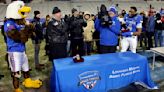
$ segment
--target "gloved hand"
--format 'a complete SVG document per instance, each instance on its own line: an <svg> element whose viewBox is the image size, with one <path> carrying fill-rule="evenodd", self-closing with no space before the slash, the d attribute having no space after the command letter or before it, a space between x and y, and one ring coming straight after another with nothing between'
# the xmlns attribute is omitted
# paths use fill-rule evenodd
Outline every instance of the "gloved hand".
<svg viewBox="0 0 164 92"><path fill-rule="evenodd" d="M108 23L110 27L113 23L112 19L113 18L109 17L108 22Z"/></svg>
<svg viewBox="0 0 164 92"><path fill-rule="evenodd" d="M126 24L122 24L121 27L125 29L127 29L127 25Z"/></svg>
<svg viewBox="0 0 164 92"><path fill-rule="evenodd" d="M133 32L126 32L122 33L122 36L132 36L133 34Z"/></svg>

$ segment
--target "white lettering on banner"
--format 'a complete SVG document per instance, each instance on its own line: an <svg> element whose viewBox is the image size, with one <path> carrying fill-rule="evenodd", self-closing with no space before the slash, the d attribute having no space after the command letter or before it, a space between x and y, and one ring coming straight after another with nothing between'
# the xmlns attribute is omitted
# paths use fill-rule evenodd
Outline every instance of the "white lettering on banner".
<svg viewBox="0 0 164 92"><path fill-rule="evenodd" d="M133 74L139 73L141 70L140 71L140 66L136 66L132 67L129 67L125 69L118 70L114 70L113 69L112 74L109 75L109 78L113 79L114 78L124 77L129 76Z"/></svg>
<svg viewBox="0 0 164 92"><path fill-rule="evenodd" d="M112 71L112 74L116 74L129 71L128 69L122 69L124 70L120 70Z"/></svg>
<svg viewBox="0 0 164 92"><path fill-rule="evenodd" d="M109 75L109 78L116 78L120 77L120 75Z"/></svg>
<svg viewBox="0 0 164 92"><path fill-rule="evenodd" d="M138 66L134 67L129 67L129 71L131 71L141 68Z"/></svg>
<svg viewBox="0 0 164 92"><path fill-rule="evenodd" d="M96 76L96 74L92 74L92 75L85 76L82 78L88 78Z"/></svg>
<svg viewBox="0 0 164 92"><path fill-rule="evenodd" d="M137 71L133 71L133 74L140 72L140 70L135 70Z"/></svg>
<svg viewBox="0 0 164 92"><path fill-rule="evenodd" d="M126 72L128 73L123 73L122 72L121 77L129 76L127 75L132 75L132 72Z"/></svg>

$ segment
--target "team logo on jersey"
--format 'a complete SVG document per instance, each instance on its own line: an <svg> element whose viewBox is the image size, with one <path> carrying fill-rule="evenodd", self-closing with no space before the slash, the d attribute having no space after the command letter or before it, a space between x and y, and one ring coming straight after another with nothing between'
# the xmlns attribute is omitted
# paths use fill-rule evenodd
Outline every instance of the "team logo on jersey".
<svg viewBox="0 0 164 92"><path fill-rule="evenodd" d="M99 75L99 72L97 71L86 71L88 72L81 73L79 76L80 83L79 81L78 86L79 86L83 85L86 89L90 90L90 89L94 88L97 82L97 81L101 79Z"/></svg>

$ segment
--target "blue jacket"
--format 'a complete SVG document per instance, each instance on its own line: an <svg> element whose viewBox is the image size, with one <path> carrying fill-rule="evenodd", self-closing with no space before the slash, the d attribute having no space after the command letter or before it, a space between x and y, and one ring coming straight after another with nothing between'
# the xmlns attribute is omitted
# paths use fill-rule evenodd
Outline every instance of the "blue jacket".
<svg viewBox="0 0 164 92"><path fill-rule="evenodd" d="M15 42L14 40L7 36L7 48L8 52L24 52L25 50L25 44L20 42ZM11 30L15 29L17 30L20 31L22 27L20 26L22 25L18 25L13 21L15 20L7 20L4 24L4 30L7 35L8 30L9 31L13 31Z"/></svg>
<svg viewBox="0 0 164 92"><path fill-rule="evenodd" d="M120 34L121 25L117 17L116 16L112 18L113 24L111 26L107 27L102 27L100 23L100 19L97 18L95 22L95 29L100 32L100 45L109 46L116 46L118 43L118 34Z"/></svg>

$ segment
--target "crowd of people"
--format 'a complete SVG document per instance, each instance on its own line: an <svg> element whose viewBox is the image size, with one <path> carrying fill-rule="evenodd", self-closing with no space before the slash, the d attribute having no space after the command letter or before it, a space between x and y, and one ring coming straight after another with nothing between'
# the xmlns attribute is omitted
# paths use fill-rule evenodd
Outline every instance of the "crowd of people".
<svg viewBox="0 0 164 92"><path fill-rule="evenodd" d="M124 9L119 14L115 6L112 6L108 8L102 4L99 11L96 15L92 14L88 11L82 12L74 8L72 10L72 14L65 15L63 19L61 11L58 7L54 7L52 12L52 16L47 15L44 22L42 22L41 17L41 12L37 10L34 13L34 17L31 22L35 27L35 36L32 37L32 42L34 46L34 58L36 69L40 69L44 65L39 63L39 56L40 46L41 42L45 39L46 46L45 47L45 55L48 55L51 62L54 59L63 58L71 56L73 57L77 55L83 56L86 55L91 55L91 53L101 53L99 54L108 53L114 53L117 51L125 52L125 51L129 50L135 53L138 45L146 50L155 47L164 46L164 9L162 8L159 12L155 12L154 8L150 9L147 14L143 11L139 13L138 12L136 7L130 7L128 14Z"/></svg>
<svg viewBox="0 0 164 92"><path fill-rule="evenodd" d="M58 7L54 7L52 14L54 16L47 15L44 23L41 22L41 15L40 11L34 11L34 17L31 22L35 25L35 36L31 38L34 45L35 52L34 55L36 68L44 65L39 64L39 55L40 45L44 38L46 42L45 51L46 49L46 55L48 55L50 60L56 59L57 58L61 58L69 56L74 56L78 54L81 56L86 55L90 55L95 49L99 53L113 53L117 51L117 46L121 47L120 48L121 52L127 51L128 49L135 53L136 53L137 46L138 40L140 43L140 47L145 47L145 49L149 49L153 47L164 46L164 11L162 8L160 12L156 12L153 8L149 11L147 15L144 11L138 14L136 7L131 7L128 13L124 10L121 11L121 13L118 13L117 8L113 6L107 9L105 5L101 5L100 10L97 15L92 14L88 11L82 12L78 12L78 10L74 8L72 10L72 14L66 15L63 19L62 16L61 11Z"/></svg>
<svg viewBox="0 0 164 92"><path fill-rule="evenodd" d="M142 26L143 26L142 30L142 34L139 36L140 46L143 47L143 43L144 43L144 47L149 50L151 48L156 47L160 47L164 46L164 31L163 33L164 27L163 25L164 21L164 10L162 7L161 10L158 12L156 12L153 7L152 10L151 8L149 12L148 10L148 15L145 14L145 12L141 12L140 15L142 15L143 19L143 23Z"/></svg>
<svg viewBox="0 0 164 92"><path fill-rule="evenodd" d="M161 8L160 12L156 12L152 7L148 13L147 15L145 11L138 13L137 8L135 7L130 7L130 9L128 13L127 14L125 10L123 10L119 14L115 6L112 6L107 9L105 5L101 5L100 10L97 15L91 14L89 11L81 12L74 8L72 10L72 14L68 15L65 15L64 19L62 16L61 11L58 7L54 7L52 14L52 18L48 15L47 14L45 23L39 25L43 27L40 30L38 25L36 25L37 32L42 32L43 36L41 37L39 42L45 38L46 40L46 45L45 47L46 53L49 57L50 61L54 60L52 59L63 58L69 56L76 56L77 54L81 56L88 55L96 51L101 54L106 53L114 53L119 50L122 52L129 50L135 53L138 45L146 50L150 50L150 48L162 46L164 46L164 10L162 9ZM35 45L36 52L34 53L37 53L39 49ZM37 17L36 12L39 12L39 17L40 15L40 11L35 11L35 15ZM36 17L35 18L34 16L34 21L36 18ZM39 55L37 54L36 58Z"/></svg>

